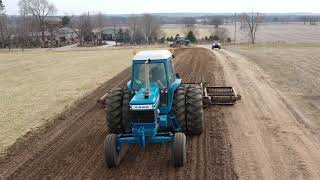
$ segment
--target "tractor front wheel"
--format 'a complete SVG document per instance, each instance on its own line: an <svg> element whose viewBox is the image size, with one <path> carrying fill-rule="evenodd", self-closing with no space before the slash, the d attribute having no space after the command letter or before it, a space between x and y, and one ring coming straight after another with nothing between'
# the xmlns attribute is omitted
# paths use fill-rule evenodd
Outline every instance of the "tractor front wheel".
<svg viewBox="0 0 320 180"><path fill-rule="evenodd" d="M184 165L186 161L186 137L184 133L180 132L174 134L173 141L173 159L175 167L180 167L184 166Z"/></svg>
<svg viewBox="0 0 320 180"><path fill-rule="evenodd" d="M109 168L115 167L119 165L120 161L119 149L118 151L117 146L117 135L115 134L109 134L106 138L104 143L105 163Z"/></svg>

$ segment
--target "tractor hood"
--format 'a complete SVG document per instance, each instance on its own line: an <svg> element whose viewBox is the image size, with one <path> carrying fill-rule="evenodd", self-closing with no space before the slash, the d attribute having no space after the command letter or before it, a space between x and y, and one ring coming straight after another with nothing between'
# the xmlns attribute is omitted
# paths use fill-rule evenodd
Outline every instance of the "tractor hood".
<svg viewBox="0 0 320 180"><path fill-rule="evenodd" d="M156 109L159 103L159 88L157 84L155 83L151 83L150 86L150 93L149 97L145 97L145 93L146 89L145 87L140 88L135 94L133 98L131 99L130 104L130 109L133 110L152 110Z"/></svg>

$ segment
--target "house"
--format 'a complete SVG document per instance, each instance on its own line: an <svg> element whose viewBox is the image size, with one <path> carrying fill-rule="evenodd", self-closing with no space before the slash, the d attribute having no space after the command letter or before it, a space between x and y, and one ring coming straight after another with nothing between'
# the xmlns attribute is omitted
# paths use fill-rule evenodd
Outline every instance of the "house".
<svg viewBox="0 0 320 180"><path fill-rule="evenodd" d="M47 31L44 32L44 44L46 47L50 47L52 41L52 46L55 47L63 46L65 45L77 43L79 41L76 33L73 29L66 27L62 28L59 28L53 31L51 35L51 32ZM30 32L28 36L28 37L31 41L36 43L36 42L40 43L42 36L42 32Z"/></svg>
<svg viewBox="0 0 320 180"><path fill-rule="evenodd" d="M65 27L57 29L54 33L54 36L55 40L59 41L59 43L70 44L77 42L78 42L78 36L74 30L70 28L66 27Z"/></svg>
<svg viewBox="0 0 320 180"><path fill-rule="evenodd" d="M115 28L109 27L105 27L103 28L101 29L103 30L95 29L93 30L94 36L95 34L96 39L104 41L111 41L115 40L115 35L116 31Z"/></svg>

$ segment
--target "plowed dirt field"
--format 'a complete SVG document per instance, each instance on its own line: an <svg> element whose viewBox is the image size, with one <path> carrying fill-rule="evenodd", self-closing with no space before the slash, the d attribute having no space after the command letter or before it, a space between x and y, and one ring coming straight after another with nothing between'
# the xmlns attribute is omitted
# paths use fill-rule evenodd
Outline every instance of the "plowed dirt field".
<svg viewBox="0 0 320 180"><path fill-rule="evenodd" d="M211 50L203 48L186 48L177 50L175 62L176 69L185 83L192 82L206 82L212 85L233 85L243 97L235 106L213 106L205 109L205 129L201 136L187 136L187 164L181 168L174 168L170 160L170 147L165 144L148 144L146 150L140 150L136 145L129 145L124 147L121 164L118 168L109 169L105 167L103 160L103 142L107 132L105 125L105 111L96 107L96 100L111 88L117 86L124 86L130 77L130 69L126 69L85 98L80 100L74 107L68 109L58 117L45 126L28 134L9 148L6 156L0 158L0 178L7 179L194 179L320 179L320 147L319 126L315 123L308 123L308 117L314 117L304 115L304 112L314 113L311 111L302 111L296 103L272 82L273 78L256 64L251 62L245 57L227 50ZM318 82L316 78L309 78L310 82ZM306 78L310 76L297 77ZM316 83L311 83L318 87Z"/></svg>
<svg viewBox="0 0 320 180"><path fill-rule="evenodd" d="M101 87L85 98L80 100L73 108L67 110L61 114L59 118L53 120L48 124L40 129L30 133L10 147L6 156L0 159L0 177L7 179L105 179L238 179L234 169L231 146L228 136L228 131L224 120L226 116L222 110L224 107L215 106L205 109L205 129L203 134L199 136L187 137L187 163L185 167L177 169L173 167L170 161L170 147L165 144L151 144L143 151L136 146L132 145L125 147L120 167L113 169L107 169L104 164L103 159L103 142L107 132L105 125L105 113L103 109L99 109L96 105L96 99L113 87L120 86L124 86L130 77L130 69L126 69L107 82ZM184 82L206 82L216 85L225 85L223 69L212 52L208 50L200 48L191 48L177 50L177 57L175 61L177 71L182 77Z"/></svg>

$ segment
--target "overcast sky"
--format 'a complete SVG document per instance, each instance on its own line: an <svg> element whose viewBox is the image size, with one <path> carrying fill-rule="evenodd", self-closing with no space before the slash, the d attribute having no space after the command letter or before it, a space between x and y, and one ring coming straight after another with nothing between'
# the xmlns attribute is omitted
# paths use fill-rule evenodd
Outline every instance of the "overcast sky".
<svg viewBox="0 0 320 180"><path fill-rule="evenodd" d="M254 11L274 13L293 12L303 12L320 13L320 0L267 0L194 0L190 1L186 0L117 0L48 0L51 2L57 7L59 15L72 14L80 14L84 12L98 12L100 11L106 14L121 14L144 13L162 13L185 12L217 13L228 12L241 12L254 10ZM18 4L19 0L3 0L6 7L6 12L11 15L19 13Z"/></svg>

